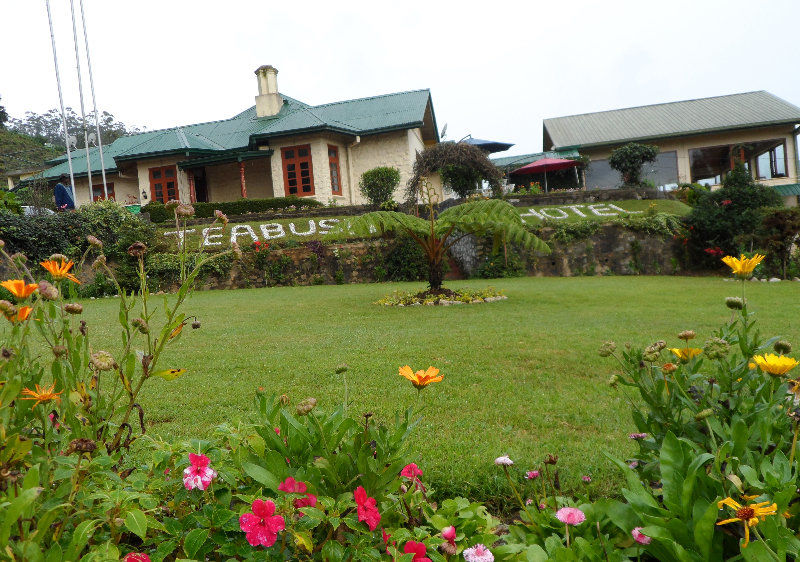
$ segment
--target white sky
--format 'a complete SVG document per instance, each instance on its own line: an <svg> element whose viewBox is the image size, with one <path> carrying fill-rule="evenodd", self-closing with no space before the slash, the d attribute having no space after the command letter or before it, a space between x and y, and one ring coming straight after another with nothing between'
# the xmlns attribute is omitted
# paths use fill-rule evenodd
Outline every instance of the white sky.
<svg viewBox="0 0 800 562"><path fill-rule="evenodd" d="M542 118L763 89L800 106L800 77L796 71L798 0L682 0L531 1L383 1L175 0L84 0L99 110L108 110L123 122L153 129L227 118L252 105L257 88L254 70L263 63L279 68L279 91L312 104L420 88L431 88L439 130L447 123L449 140L467 135L517 144L506 155L542 150ZM21 117L26 110L41 112L59 105L44 0L0 0L4 24L0 37L0 102L13 117ZM51 0L66 105L79 108L69 0ZM89 110L88 77L84 68L85 97ZM83 46L78 12L79 40Z"/></svg>

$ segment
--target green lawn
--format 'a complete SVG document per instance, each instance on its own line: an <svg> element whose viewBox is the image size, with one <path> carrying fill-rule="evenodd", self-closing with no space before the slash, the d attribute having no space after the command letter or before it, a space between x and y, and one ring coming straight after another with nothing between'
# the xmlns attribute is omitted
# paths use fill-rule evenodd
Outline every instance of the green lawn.
<svg viewBox="0 0 800 562"><path fill-rule="evenodd" d="M543 218L552 222L607 221L624 216L631 213L637 214L647 210L653 204L656 211L681 216L687 215L691 208L680 201L668 199L660 199L658 200L628 200L592 203L580 203L572 205L553 205L526 207L518 208L526 223L533 225L541 223Z"/></svg>
<svg viewBox="0 0 800 562"><path fill-rule="evenodd" d="M415 369L439 366L445 380L427 389L421 397L429 407L412 443L419 464L437 488L486 498L503 484L492 462L497 455L509 454L521 468L534 467L547 452L559 455L563 483L572 487L582 474L592 474L596 493L613 493L618 479L603 450L624 457L633 450L626 435L633 429L623 395L606 384L615 362L598 357L596 350L604 339L643 345L662 338L670 344L679 344L674 334L683 329L696 329L700 342L730 316L722 298L739 292L739 285L716 278L655 277L582 277L578 278L522 278L490 282L507 293L509 300L489 304L443 307L389 308L370 304L391 290L417 288L419 283L272 288L195 293L187 303L187 313L198 315L203 325L199 331L185 330L163 366L187 367L190 372L174 382L153 380L142 399L152 432L178 439L205 435L216 425L248 414L255 387L262 386L278 394L287 393L294 402L311 395L317 398L322 408L330 408L343 398L342 376L331 374L339 363L349 363L348 381L354 412L372 412L383 419L414 402L416 392L398 373L398 367L407 363ZM747 283L748 298L761 319L762 334L782 334L798 344L797 302L800 297L800 283ZM115 335L116 299L90 301L84 316L91 326L94 349L101 349ZM489 281L454 281L451 286L481 287Z"/></svg>

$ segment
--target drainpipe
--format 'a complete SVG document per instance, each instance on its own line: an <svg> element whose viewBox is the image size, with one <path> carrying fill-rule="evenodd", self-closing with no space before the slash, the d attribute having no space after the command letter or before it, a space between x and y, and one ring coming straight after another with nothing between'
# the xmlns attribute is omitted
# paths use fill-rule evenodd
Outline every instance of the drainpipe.
<svg viewBox="0 0 800 562"><path fill-rule="evenodd" d="M353 181L352 167L351 160L351 148L358 146L361 142L360 135L357 135L354 142L346 146L347 162L348 177L349 189L349 194L350 204L353 205L354 203L354 193L355 187Z"/></svg>

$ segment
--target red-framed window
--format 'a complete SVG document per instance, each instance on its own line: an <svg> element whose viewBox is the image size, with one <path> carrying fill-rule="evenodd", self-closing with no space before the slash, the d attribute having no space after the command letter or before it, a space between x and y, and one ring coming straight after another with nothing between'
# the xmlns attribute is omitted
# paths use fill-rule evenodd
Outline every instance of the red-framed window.
<svg viewBox="0 0 800 562"><path fill-rule="evenodd" d="M282 157L285 192L287 196L292 195L301 197L314 195L315 191L314 186L311 151L310 145L299 145L301 146L285 147L281 149Z"/></svg>
<svg viewBox="0 0 800 562"><path fill-rule="evenodd" d="M176 166L168 166L149 168L149 173L151 196L151 200L158 201L165 203L171 200L177 200L179 196L178 194L177 171Z"/></svg>
<svg viewBox="0 0 800 562"><path fill-rule="evenodd" d="M328 153L331 184L332 194L337 195L342 195L341 176L340 171L338 147L332 145L328 145Z"/></svg>
<svg viewBox="0 0 800 562"><path fill-rule="evenodd" d="M102 183L98 185L92 185L92 200L97 201L104 200L105 196L104 187ZM108 200L115 200L114 183L112 182L108 182L106 183L108 194Z"/></svg>

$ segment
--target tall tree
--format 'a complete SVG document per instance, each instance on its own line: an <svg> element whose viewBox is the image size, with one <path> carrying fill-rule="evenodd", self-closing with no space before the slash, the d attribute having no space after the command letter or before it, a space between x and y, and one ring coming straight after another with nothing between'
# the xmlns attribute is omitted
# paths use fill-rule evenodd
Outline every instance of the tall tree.
<svg viewBox="0 0 800 562"><path fill-rule="evenodd" d="M56 109L52 109L42 114L28 111L22 119L13 118L9 119L9 129L34 137L43 139L47 143L61 149L65 148L61 113ZM106 145L126 134L141 132L138 127L130 127L119 121L110 113L102 112L100 116L100 130L102 142ZM84 135L81 117L70 106L65 109L68 134L77 138L77 146L84 147ZM94 118L88 113L87 118L90 136L94 131Z"/></svg>
<svg viewBox="0 0 800 562"><path fill-rule="evenodd" d="M8 114L3 105L0 105L0 128L5 128L5 124L8 120L9 118ZM0 98L1 100L1 95Z"/></svg>

